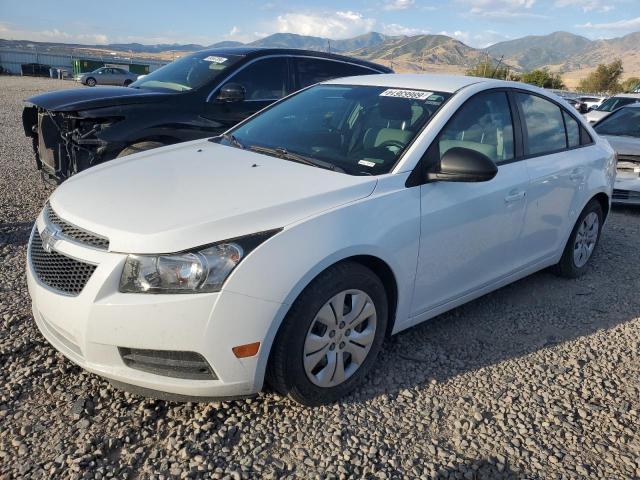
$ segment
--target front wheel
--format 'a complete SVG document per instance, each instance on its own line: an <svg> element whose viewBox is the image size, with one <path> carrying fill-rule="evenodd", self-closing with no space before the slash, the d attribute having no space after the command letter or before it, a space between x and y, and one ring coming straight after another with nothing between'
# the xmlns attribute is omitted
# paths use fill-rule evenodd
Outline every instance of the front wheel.
<svg viewBox="0 0 640 480"><path fill-rule="evenodd" d="M580 215L574 227L567 243L560 261L555 267L555 271L558 275L569 278L576 278L582 275L586 272L588 262L592 256L599 241L603 220L603 212L600 203L595 199L590 201Z"/></svg>
<svg viewBox="0 0 640 480"><path fill-rule="evenodd" d="M334 402L354 389L371 369L382 346L387 327L388 307L386 292L380 279L368 268L355 262L344 262L330 268L318 276L303 292L294 303L286 317L274 343L267 372L267 381L277 391L304 405L313 406Z"/></svg>

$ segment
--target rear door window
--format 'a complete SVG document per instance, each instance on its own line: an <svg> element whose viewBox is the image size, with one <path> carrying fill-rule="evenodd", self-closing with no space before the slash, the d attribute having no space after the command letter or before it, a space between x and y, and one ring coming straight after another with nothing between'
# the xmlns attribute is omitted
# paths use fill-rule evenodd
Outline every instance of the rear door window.
<svg viewBox="0 0 640 480"><path fill-rule="evenodd" d="M559 106L539 96L517 92L516 97L523 115L525 142L525 155L530 156L541 155L559 151L567 148L567 144L562 111Z"/></svg>
<svg viewBox="0 0 640 480"><path fill-rule="evenodd" d="M336 61L312 58L297 57L295 60L298 88L303 88L330 79L349 76L366 75L380 73L368 68L352 64Z"/></svg>
<svg viewBox="0 0 640 480"><path fill-rule="evenodd" d="M567 137L568 147L572 148L580 145L580 128L577 121L569 114L563 110L563 114L567 133Z"/></svg>

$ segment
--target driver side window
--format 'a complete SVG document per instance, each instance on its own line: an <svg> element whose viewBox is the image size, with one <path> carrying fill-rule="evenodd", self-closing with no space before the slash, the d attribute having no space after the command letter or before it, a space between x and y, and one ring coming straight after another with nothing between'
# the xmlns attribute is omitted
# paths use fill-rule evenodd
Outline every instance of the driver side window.
<svg viewBox="0 0 640 480"><path fill-rule="evenodd" d="M287 94L287 84L288 68L286 58L280 57L275 57L256 61L240 71L228 81L239 84L245 89L245 100L275 100L281 98Z"/></svg>
<svg viewBox="0 0 640 480"><path fill-rule="evenodd" d="M514 159L514 133L511 113L506 92L490 92L479 94L467 101L447 124L439 135L438 145L440 158L451 148L460 147L471 149L484 154L497 164L503 163Z"/></svg>

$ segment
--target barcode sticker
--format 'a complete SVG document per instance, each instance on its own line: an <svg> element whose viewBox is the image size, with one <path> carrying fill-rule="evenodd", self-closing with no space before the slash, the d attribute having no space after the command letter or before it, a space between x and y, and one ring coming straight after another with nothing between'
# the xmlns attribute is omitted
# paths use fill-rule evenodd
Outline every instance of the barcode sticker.
<svg viewBox="0 0 640 480"><path fill-rule="evenodd" d="M389 97L394 97L410 99L421 100L425 100L431 96L433 92L414 90L392 89L388 89L380 94L380 96Z"/></svg>

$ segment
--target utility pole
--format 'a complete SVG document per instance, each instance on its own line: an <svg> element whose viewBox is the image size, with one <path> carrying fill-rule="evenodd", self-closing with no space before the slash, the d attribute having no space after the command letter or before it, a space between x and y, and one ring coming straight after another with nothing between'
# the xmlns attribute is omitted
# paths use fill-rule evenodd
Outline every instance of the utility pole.
<svg viewBox="0 0 640 480"><path fill-rule="evenodd" d="M328 47L327 52L330 53L331 53L331 50L330 39L327 39L327 45L328 45L327 49Z"/></svg>

